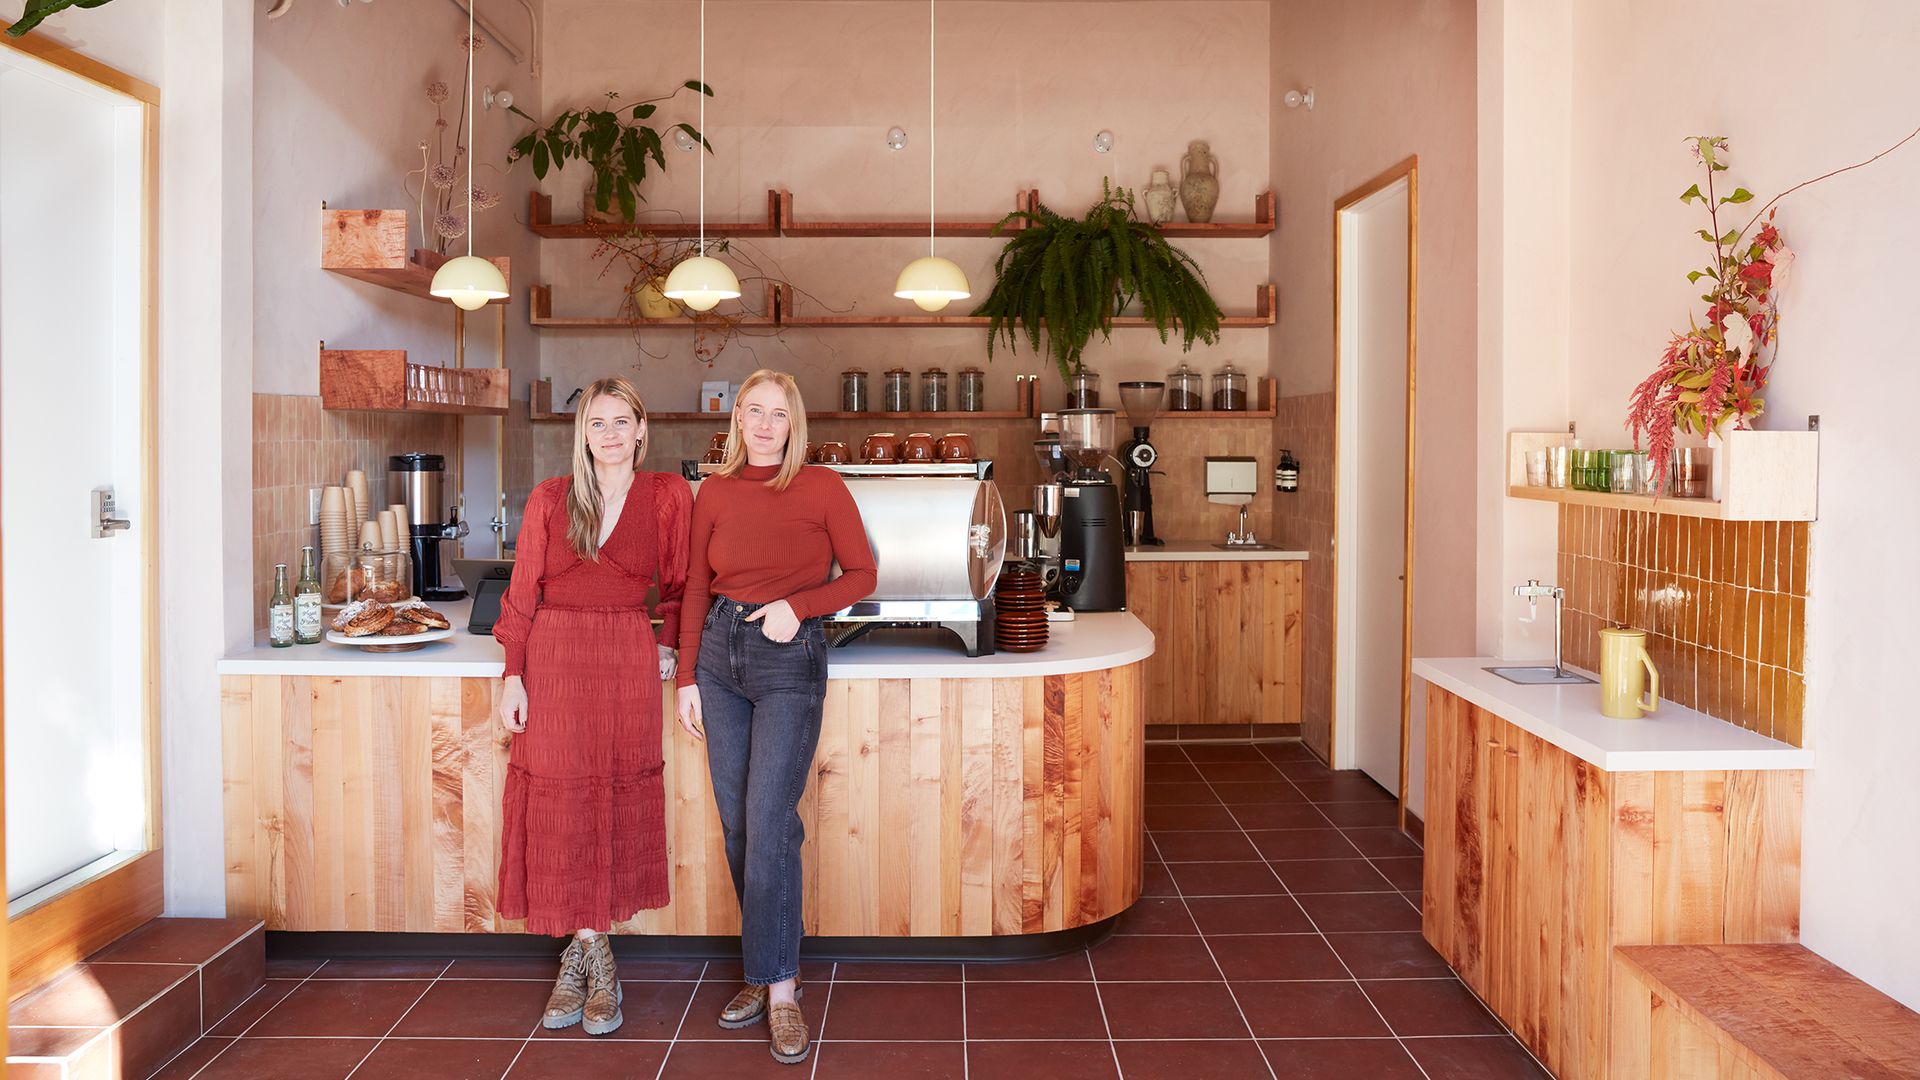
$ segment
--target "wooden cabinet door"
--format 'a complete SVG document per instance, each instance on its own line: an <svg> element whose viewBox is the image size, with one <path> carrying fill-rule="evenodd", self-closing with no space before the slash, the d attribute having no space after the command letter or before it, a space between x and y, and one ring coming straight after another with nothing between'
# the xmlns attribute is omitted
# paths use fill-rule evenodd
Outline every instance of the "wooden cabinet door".
<svg viewBox="0 0 1920 1080"><path fill-rule="evenodd" d="M1146 716L1151 724L1298 724L1303 663L1302 566L1299 562L1140 561L1127 564L1128 609L1156 634L1155 654L1145 662Z"/></svg>

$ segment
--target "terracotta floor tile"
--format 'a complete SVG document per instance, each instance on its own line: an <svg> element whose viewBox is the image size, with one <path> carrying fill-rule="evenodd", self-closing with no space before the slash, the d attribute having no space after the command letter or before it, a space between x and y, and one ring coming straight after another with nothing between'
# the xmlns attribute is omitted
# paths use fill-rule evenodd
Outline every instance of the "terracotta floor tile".
<svg viewBox="0 0 1920 1080"><path fill-rule="evenodd" d="M55 981L12 1004L9 1011L9 1025L108 1027L183 979L198 980L195 967L169 964L114 963L101 965L80 964Z"/></svg>
<svg viewBox="0 0 1920 1080"><path fill-rule="evenodd" d="M1150 834L1152 846L1165 863L1224 861L1257 861L1262 857L1242 831L1155 831Z"/></svg>
<svg viewBox="0 0 1920 1080"><path fill-rule="evenodd" d="M1208 1039L1249 1037L1249 1031L1227 983L1197 983L1174 985L1149 982L1102 982L1099 988L1106 1019L1114 1039Z"/></svg>
<svg viewBox="0 0 1920 1080"><path fill-rule="evenodd" d="M1417 890L1422 886L1424 860L1420 855L1409 857L1385 857L1372 859L1376 868L1399 890Z"/></svg>
<svg viewBox="0 0 1920 1080"><path fill-rule="evenodd" d="M1379 801L1394 802L1393 796L1368 777L1358 774L1337 774L1331 779L1298 781L1297 785L1302 794L1313 802L1320 803Z"/></svg>
<svg viewBox="0 0 1920 1080"><path fill-rule="evenodd" d="M1347 894L1309 894L1297 898L1319 931L1324 933L1378 931L1419 931L1422 914L1398 892Z"/></svg>
<svg viewBox="0 0 1920 1080"><path fill-rule="evenodd" d="M968 963L964 965L965 981L969 983L1007 981L1092 981L1092 971L1087 954L1083 949L1062 956L1036 960Z"/></svg>
<svg viewBox="0 0 1920 1080"><path fill-rule="evenodd" d="M1144 761L1149 764L1167 762L1187 763L1189 759L1183 747L1172 743L1148 743L1144 749Z"/></svg>
<svg viewBox="0 0 1920 1080"><path fill-rule="evenodd" d="M1390 1038L1367 1039L1292 1039L1263 1041L1260 1045L1277 1076L1297 1080L1425 1080L1421 1071L1398 1040Z"/></svg>
<svg viewBox="0 0 1920 1080"><path fill-rule="evenodd" d="M276 955L269 944L266 966L266 977L270 979L303 979L310 975L325 962L325 958L299 955Z"/></svg>
<svg viewBox="0 0 1920 1080"><path fill-rule="evenodd" d="M1198 936L1116 936L1089 950L1089 954L1096 976L1101 980L1218 981L1222 978L1206 947Z"/></svg>
<svg viewBox="0 0 1920 1080"><path fill-rule="evenodd" d="M1452 972L1437 952L1416 932L1403 933L1338 933L1325 935L1331 946L1357 979L1404 979L1452 976Z"/></svg>
<svg viewBox="0 0 1920 1080"><path fill-rule="evenodd" d="M739 977L740 963L737 959L725 961L631 957L623 957L616 955L617 976L622 982L633 981L688 981L702 978ZM801 970L804 976L824 981L830 978L830 964L818 961L803 960ZM546 978L551 981L557 973L557 953Z"/></svg>
<svg viewBox="0 0 1920 1080"><path fill-rule="evenodd" d="M1298 904L1292 897L1281 895L1235 897L1193 897L1186 900L1187 906L1201 932L1207 934L1266 933L1310 933L1314 928Z"/></svg>
<svg viewBox="0 0 1920 1080"><path fill-rule="evenodd" d="M591 1077L652 1079L667 1055L669 1044L665 1042L596 1039L577 1041L536 1041L526 1044L507 1076L507 1080L581 1080Z"/></svg>
<svg viewBox="0 0 1920 1080"><path fill-rule="evenodd" d="M1247 1017L1255 1033L1262 1038L1351 1038L1389 1035L1389 1031L1357 984L1350 982L1285 982L1238 988L1247 1007Z"/></svg>
<svg viewBox="0 0 1920 1080"><path fill-rule="evenodd" d="M737 959L708 961L701 979L708 982L722 982L743 983L744 977L742 962ZM803 958L799 967L800 977L805 982L824 985L832 981L834 965L832 961ZM624 961L621 965L621 977L623 981L641 976L629 975Z"/></svg>
<svg viewBox="0 0 1920 1080"><path fill-rule="evenodd" d="M1365 802L1337 802L1316 804L1324 815L1336 826L1352 828L1380 827L1385 828L1397 828L1398 818L1398 808L1396 803L1369 801Z"/></svg>
<svg viewBox="0 0 1920 1080"><path fill-rule="evenodd" d="M1389 882L1369 860L1358 858L1347 859L1330 858L1299 860L1275 861L1270 864L1292 894L1395 891Z"/></svg>
<svg viewBox="0 0 1920 1080"><path fill-rule="evenodd" d="M1342 830L1350 841L1365 855L1378 858L1397 857L1412 857L1421 855L1421 849L1412 839L1396 828L1348 828Z"/></svg>
<svg viewBox="0 0 1920 1080"><path fill-rule="evenodd" d="M1254 980L1318 980L1351 978L1333 951L1318 933L1297 934L1207 935L1206 940L1226 977L1229 981Z"/></svg>
<svg viewBox="0 0 1920 1080"><path fill-rule="evenodd" d="M1180 805L1219 805L1222 800L1207 783L1196 782L1150 783L1144 785L1144 805L1148 807Z"/></svg>
<svg viewBox="0 0 1920 1080"><path fill-rule="evenodd" d="M1397 1035L1406 1036L1503 1034L1502 1026L1456 978L1373 981L1363 983L1367 993Z"/></svg>
<svg viewBox="0 0 1920 1080"><path fill-rule="evenodd" d="M1340 830L1332 828L1319 829L1251 830L1248 835L1262 856L1270 860L1326 859L1356 859L1362 856Z"/></svg>
<svg viewBox="0 0 1920 1080"><path fill-rule="evenodd" d="M355 1074L361 1077L404 1077L415 1080L499 1080L522 1049L522 1040L462 1039L439 1038L427 1039L389 1038L381 1042Z"/></svg>
<svg viewBox="0 0 1920 1080"><path fill-rule="evenodd" d="M1178 898L1143 897L1121 914L1117 924L1116 934L1195 934L1199 932L1184 902Z"/></svg>
<svg viewBox="0 0 1920 1080"><path fill-rule="evenodd" d="M966 1075L965 1046L960 1043L875 1042L871 1043L824 1043L814 1049L819 1058L813 1080L872 1080L877 1077L893 1080L960 1080Z"/></svg>
<svg viewBox="0 0 1920 1080"><path fill-rule="evenodd" d="M259 920L248 918L156 918L102 948L87 958L90 963L122 962L184 964L203 964L260 926Z"/></svg>
<svg viewBox="0 0 1920 1080"><path fill-rule="evenodd" d="M212 1036L208 1036L197 1041L183 1051L154 1075L150 1080L189 1080L207 1064L233 1044L235 1040Z"/></svg>
<svg viewBox="0 0 1920 1080"><path fill-rule="evenodd" d="M1181 894L1188 897L1209 896L1237 896L1285 894L1285 887L1264 862L1193 862L1169 864L1167 868L1177 885Z"/></svg>
<svg viewBox="0 0 1920 1080"><path fill-rule="evenodd" d="M252 932L206 962L201 969L201 1000L202 1012L209 1022L225 1016L262 986L265 975L264 930L256 927Z"/></svg>
<svg viewBox="0 0 1920 1080"><path fill-rule="evenodd" d="M768 1051L763 1029L754 1042L676 1042L672 1046L660 1075L663 1080L799 1080L809 1073L806 1065L787 1065L773 1059ZM819 1052L816 1044L812 1052Z"/></svg>
<svg viewBox="0 0 1920 1080"><path fill-rule="evenodd" d="M260 989L243 1001L224 1017L212 1018L214 1022L209 1030L209 1034L239 1037L257 1020L264 1015L300 985L300 979L268 979Z"/></svg>
<svg viewBox="0 0 1920 1080"><path fill-rule="evenodd" d="M376 1039L316 1038L248 1038L237 1040L199 1072L195 1080L259 1080L270 1077L274 1080L343 1080L375 1047Z"/></svg>
<svg viewBox="0 0 1920 1080"><path fill-rule="evenodd" d="M1252 805L1303 804L1309 801L1304 793L1289 781L1279 779L1265 782L1221 782L1211 785L1219 801L1233 807Z"/></svg>
<svg viewBox="0 0 1920 1080"><path fill-rule="evenodd" d="M528 1038L541 1017L551 986L528 981L467 981L435 983L407 1013L391 1036L414 1038ZM683 984L682 1006L691 991L691 984Z"/></svg>
<svg viewBox="0 0 1920 1080"><path fill-rule="evenodd" d="M1264 764L1270 760L1257 745L1248 743L1239 744L1229 743L1189 743L1182 746L1188 760L1197 763L1248 763Z"/></svg>
<svg viewBox="0 0 1920 1080"><path fill-rule="evenodd" d="M1282 775L1291 780L1303 781L1333 780L1338 774L1316 759L1305 759L1277 762L1276 766Z"/></svg>
<svg viewBox="0 0 1920 1080"><path fill-rule="evenodd" d="M1283 804L1236 805L1228 808L1240 826L1248 830L1291 829L1323 829L1331 827L1331 823L1317 807L1310 803L1296 802Z"/></svg>
<svg viewBox="0 0 1920 1080"><path fill-rule="evenodd" d="M970 1040L966 1045L969 1080L1096 1080L1118 1080L1113 1047L1108 1041L1086 1042L987 1042Z"/></svg>
<svg viewBox="0 0 1920 1080"><path fill-rule="evenodd" d="M1277 766L1265 761L1231 761L1227 762L1201 762L1196 765L1199 775L1210 783L1253 783L1278 781L1284 779Z"/></svg>
<svg viewBox="0 0 1920 1080"><path fill-rule="evenodd" d="M1267 743L1258 744L1259 749L1268 758L1277 762L1294 761L1314 761L1318 760L1303 742L1296 741Z"/></svg>
<svg viewBox="0 0 1920 1080"><path fill-rule="evenodd" d="M963 965L956 962L843 961L836 964L833 975L834 982L961 982Z"/></svg>
<svg viewBox="0 0 1920 1080"><path fill-rule="evenodd" d="M1109 1030L1103 1017L1101 999L1092 983L1033 983L1009 982L967 986L965 995L966 1035L969 1039L1005 1040L1026 1039L1107 1039Z"/></svg>
<svg viewBox="0 0 1920 1080"><path fill-rule="evenodd" d="M118 1072L129 1077L147 1077L196 1040L201 1034L201 987L198 979L181 981L125 1020L114 1035L113 1055L117 1060ZM84 1077L84 1070L70 1069L70 1073Z"/></svg>
<svg viewBox="0 0 1920 1080"><path fill-rule="evenodd" d="M720 1031L714 1021L720 1006L716 1004L701 1026L694 1023L698 1013L688 1006L696 988L693 982L623 981L621 1010L623 1022L617 1033L621 1039L672 1039L678 1031L687 1037L705 1038L707 1028ZM538 1028L532 1032L534 1039L592 1039L579 1024L561 1029ZM824 1001L827 983L802 988L801 1005ZM537 1020L549 989L543 986L540 990L540 1001L530 1015ZM737 987L726 987L725 998L730 999Z"/></svg>
<svg viewBox="0 0 1920 1080"><path fill-rule="evenodd" d="M1149 784L1172 783L1190 783L1202 781L1203 776L1191 762L1159 762L1143 764L1145 782Z"/></svg>
<svg viewBox="0 0 1920 1080"><path fill-rule="evenodd" d="M959 985L923 984L834 983L823 1020L814 1019L819 1038L831 1040L937 1040L962 1038L962 997ZM1156 941L1177 939L1129 939Z"/></svg>
<svg viewBox="0 0 1920 1080"><path fill-rule="evenodd" d="M304 983L263 1016L248 1033L249 1038L277 1036L383 1037L431 984L424 981L380 980L354 981L315 981Z"/></svg>
<svg viewBox="0 0 1920 1080"><path fill-rule="evenodd" d="M1146 897L1170 897L1179 895L1179 890L1170 872L1165 864L1157 862L1143 862L1141 896Z"/></svg>
<svg viewBox="0 0 1920 1080"><path fill-rule="evenodd" d="M1239 830L1242 826L1224 805L1215 803L1203 805L1148 806L1145 810L1145 825L1150 830Z"/></svg>
<svg viewBox="0 0 1920 1080"><path fill-rule="evenodd" d="M558 974L557 952L555 957L510 956L455 959L440 979L476 980L480 979L533 981L551 984ZM694 974L686 975L687 980L696 978L701 965L697 963L693 965ZM624 978L626 964L618 964L622 969L620 973Z"/></svg>
<svg viewBox="0 0 1920 1080"><path fill-rule="evenodd" d="M1266 1075L1267 1070L1257 1044L1250 1040L1116 1042L1115 1048L1126 1080L1245 1080Z"/></svg>
<svg viewBox="0 0 1920 1080"><path fill-rule="evenodd" d="M1545 1080L1550 1076L1519 1043L1509 1036L1496 1037L1419 1038L1406 1040L1405 1045L1420 1063L1430 1080Z"/></svg>
<svg viewBox="0 0 1920 1080"><path fill-rule="evenodd" d="M721 1011L740 989L740 984L729 982L701 982L683 1009L685 1020L678 1026L679 1039L765 1042L767 1037L764 1020L748 1027L731 1029L720 1027L717 1021ZM799 1001L811 1032L818 1036L821 1012L827 1001L831 986L830 981L806 985ZM549 1032L543 1028L534 1038L587 1038L579 1026ZM636 984L636 988L642 986L679 986L685 984ZM658 1019L664 1024L665 1018L663 1013Z"/></svg>
<svg viewBox="0 0 1920 1080"><path fill-rule="evenodd" d="M312 980L370 980L393 979L406 980L431 979L440 976L451 966L451 960L443 958L348 958L329 960L312 974Z"/></svg>

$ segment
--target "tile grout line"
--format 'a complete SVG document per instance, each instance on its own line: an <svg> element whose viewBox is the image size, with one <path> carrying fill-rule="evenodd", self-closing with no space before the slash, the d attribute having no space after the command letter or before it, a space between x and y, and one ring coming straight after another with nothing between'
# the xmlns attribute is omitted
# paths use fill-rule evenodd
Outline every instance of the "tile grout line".
<svg viewBox="0 0 1920 1080"><path fill-rule="evenodd" d="M331 960L324 960L298 982L294 989L265 1011L237 1035L232 1037L224 1047L198 1069L186 1080L194 1080L217 1060L241 1041L262 1020L295 992L312 980ZM250 995L226 1015L230 1016L254 996ZM256 995L265 991L264 978L263 985ZM207 1037L203 1031L202 1039ZM227 1017L222 1017L223 1022Z"/></svg>
<svg viewBox="0 0 1920 1080"><path fill-rule="evenodd" d="M429 980L427 986L374 1044L367 1053L346 1075L345 1080L351 1080L365 1062L371 1058L406 1018L440 980L442 975L453 966L454 960L447 960L439 973Z"/></svg>
<svg viewBox="0 0 1920 1080"><path fill-rule="evenodd" d="M682 1017L667 1041L667 1048L656 1071L655 1080L660 1080L687 1019L690 1014L693 1001L697 998L700 986L704 983L706 974L712 962L708 960L702 962L700 970L696 975L693 988L683 1009Z"/></svg>
<svg viewBox="0 0 1920 1080"><path fill-rule="evenodd" d="M1117 1078L1124 1078L1124 1070L1119 1061L1116 1041L1113 1036L1111 1024L1104 1006L1104 997L1100 989L1100 980L1090 950L1082 950L1082 955L1086 958L1090 982L1096 997L1096 1004L1100 1011L1107 1044L1115 1067ZM1146 833L1147 842L1152 843L1151 835Z"/></svg>
<svg viewBox="0 0 1920 1080"><path fill-rule="evenodd" d="M822 1008L817 1034L823 1036L831 1004L832 990L838 974L838 960L829 963L827 1003ZM816 1076L821 1052L819 1037L811 1037L809 1045L809 1078ZM769 996L767 1025L769 1029L769 1040L771 1036L771 1000ZM796 980L800 970L800 965L796 963ZM796 1003L798 995L796 988Z"/></svg>
<svg viewBox="0 0 1920 1080"><path fill-rule="evenodd" d="M968 1051L969 1033L967 1021L967 993L966 964L961 962L957 965L959 969L961 992L961 1017L962 1025L961 1040L962 1062L962 1080L970 1080L970 1056Z"/></svg>

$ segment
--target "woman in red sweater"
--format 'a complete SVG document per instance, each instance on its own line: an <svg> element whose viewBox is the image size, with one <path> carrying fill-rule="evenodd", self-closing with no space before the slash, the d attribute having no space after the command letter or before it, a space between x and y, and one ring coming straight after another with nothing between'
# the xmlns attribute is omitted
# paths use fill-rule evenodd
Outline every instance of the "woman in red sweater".
<svg viewBox="0 0 1920 1080"><path fill-rule="evenodd" d="M828 665L822 619L868 596L876 584L875 563L860 514L843 480L831 469L803 464L807 433L802 397L790 375L761 369L746 379L736 400L725 461L702 485L693 509L685 610L704 613L704 623L681 623L677 716L690 735L707 740L709 767L730 869L741 907L745 986L720 1013L720 1026L738 1029L767 1017L772 1056L785 1063L801 1062L809 1052L808 1031L797 1001L801 926L803 824L797 813L820 734Z"/></svg>
<svg viewBox="0 0 1920 1080"><path fill-rule="evenodd" d="M583 395L575 424L572 475L547 479L531 492L516 543L516 561L493 633L505 648L505 676L498 713L513 736L505 785L498 910L505 919L524 919L533 933L571 935L542 1023L549 1029L581 1023L589 1034L607 1034L621 1025L620 992L607 930L641 910L663 907L669 900L662 775L661 684L673 675L685 571L691 490L678 475L640 471L647 435L643 402L627 379L595 381ZM645 603L650 584L658 586L662 632L656 643Z"/></svg>

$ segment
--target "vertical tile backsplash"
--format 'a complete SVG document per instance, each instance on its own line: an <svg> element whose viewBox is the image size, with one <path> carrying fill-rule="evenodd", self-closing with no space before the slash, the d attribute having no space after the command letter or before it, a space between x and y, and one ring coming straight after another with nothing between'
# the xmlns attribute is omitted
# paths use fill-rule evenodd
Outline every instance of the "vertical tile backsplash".
<svg viewBox="0 0 1920 1080"><path fill-rule="evenodd" d="M1274 540L1281 548L1309 552L1305 568L1303 611L1305 625L1301 738L1322 755L1330 753L1333 659L1334 399L1331 393L1280 398L1274 430L1274 455L1281 448L1289 449L1301 464L1299 487L1294 494L1275 494Z"/></svg>
<svg viewBox="0 0 1920 1080"><path fill-rule="evenodd" d="M1599 629L1619 625L1643 629L1667 699L1791 744L1802 745L1805 684L1807 570L1810 530L1806 522L1727 522L1644 512L1563 505L1559 521L1559 581L1567 591L1563 637L1567 661L1590 670L1598 668Z"/></svg>

